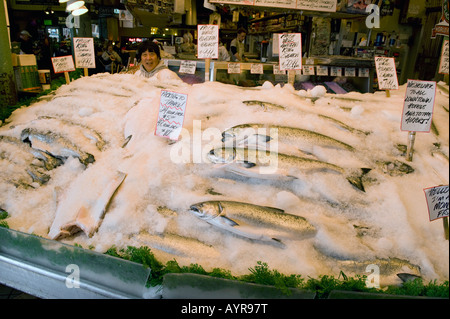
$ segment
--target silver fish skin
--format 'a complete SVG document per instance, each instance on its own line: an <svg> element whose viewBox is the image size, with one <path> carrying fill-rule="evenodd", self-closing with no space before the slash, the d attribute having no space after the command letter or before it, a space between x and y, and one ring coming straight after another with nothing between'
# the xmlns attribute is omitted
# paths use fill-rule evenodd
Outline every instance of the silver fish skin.
<svg viewBox="0 0 450 319"><path fill-rule="evenodd" d="M30 147L27 143L23 143L20 139L14 137L8 136L0 136L0 143L8 143L9 145L13 145L17 153L21 154L25 157L31 154L35 158L43 162L43 164L46 170L51 170L61 165L62 161L41 150Z"/></svg>
<svg viewBox="0 0 450 319"><path fill-rule="evenodd" d="M256 105L260 106L265 110L269 109L269 108L273 109L277 109L284 110L285 108L284 106L277 104L269 102L262 101L256 100L247 100L242 102L247 105Z"/></svg>
<svg viewBox="0 0 450 319"><path fill-rule="evenodd" d="M224 164L239 163L246 168L261 167L261 172L260 177L263 178L272 174L276 174L280 171L286 171L280 175L288 176L288 172L292 169L305 170L329 170L334 171L345 176L351 185L364 192L365 190L362 180L362 176L368 173L370 169L361 168L361 173L357 175L346 175L346 170L339 166L318 160L262 150L257 149L220 147L211 150L207 156L210 161L214 163L220 163Z"/></svg>
<svg viewBox="0 0 450 319"><path fill-rule="evenodd" d="M406 277L406 275L420 277L421 275L421 270L420 266L413 264L406 260L394 257L386 259L384 258L377 258L373 260L361 261L335 261L341 269L358 274L362 274L366 273L366 268L370 265L374 265L378 267L380 276L389 276L401 274L402 277Z"/></svg>
<svg viewBox="0 0 450 319"><path fill-rule="evenodd" d="M106 144L105 140L101 137L100 133L93 129L83 124L74 122L66 119L62 119L50 116L40 116L39 115L38 120L54 120L62 123L66 125L68 125L79 128L84 136L89 139L93 141L98 149L101 151L105 148Z"/></svg>
<svg viewBox="0 0 450 319"><path fill-rule="evenodd" d="M298 145L302 143L307 143L324 147L337 148L351 151L355 151L354 147L331 137L312 131L299 128L275 125L270 125L255 123L250 123L248 124L244 124L238 125L226 130L222 133L223 139L221 140L225 143L228 139L232 139L236 141L241 141L247 139L251 136L258 134L267 136L266 141L272 141L275 137L279 142L292 145Z"/></svg>
<svg viewBox="0 0 450 319"><path fill-rule="evenodd" d="M254 232L245 231L246 225L252 229L258 230L262 228L279 231L301 238L307 237L316 234L316 229L306 219L300 216L289 214L280 209L271 207L260 206L248 203L221 200L219 201L208 201L190 205L190 212L199 218L215 226L244 237L274 243L281 243L281 239L265 236Z"/></svg>
<svg viewBox="0 0 450 319"><path fill-rule="evenodd" d="M80 162L86 166L90 163L93 163L95 160L93 155L89 153L83 151L79 149L79 147L75 145L64 137L49 131L42 131L30 128L27 128L21 131L21 140L30 142L32 147L46 152L51 154L56 157L60 157L65 158L72 156L78 158Z"/></svg>

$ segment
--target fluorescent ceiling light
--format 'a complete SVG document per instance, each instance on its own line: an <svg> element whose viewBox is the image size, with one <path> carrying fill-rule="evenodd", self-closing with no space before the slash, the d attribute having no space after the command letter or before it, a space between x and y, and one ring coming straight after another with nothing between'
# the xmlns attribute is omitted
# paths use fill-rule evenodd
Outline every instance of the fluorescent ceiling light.
<svg viewBox="0 0 450 319"><path fill-rule="evenodd" d="M66 9L68 11L72 11L79 8L83 6L85 2L81 0L69 0L67 4Z"/></svg>
<svg viewBox="0 0 450 319"><path fill-rule="evenodd" d="M81 7L76 9L72 11L72 15L75 16L79 16L86 13L87 11L88 13L88 8L87 10L86 6L81 6Z"/></svg>

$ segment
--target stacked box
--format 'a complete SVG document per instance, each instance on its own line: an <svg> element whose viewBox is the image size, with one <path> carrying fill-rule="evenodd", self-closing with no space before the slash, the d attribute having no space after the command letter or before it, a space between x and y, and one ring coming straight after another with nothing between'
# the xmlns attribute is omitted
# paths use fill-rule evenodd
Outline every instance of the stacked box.
<svg viewBox="0 0 450 319"><path fill-rule="evenodd" d="M13 55L13 60L14 70L16 81L16 86L18 91L26 91L39 90L41 87L39 79L37 63L36 62L36 56L32 54L23 54L21 55Z"/></svg>

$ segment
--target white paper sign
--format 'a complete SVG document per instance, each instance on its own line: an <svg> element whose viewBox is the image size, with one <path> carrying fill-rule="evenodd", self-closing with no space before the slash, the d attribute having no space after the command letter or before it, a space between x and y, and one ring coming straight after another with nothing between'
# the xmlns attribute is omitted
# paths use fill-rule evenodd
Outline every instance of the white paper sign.
<svg viewBox="0 0 450 319"><path fill-rule="evenodd" d="M280 70L291 70L302 69L302 46L301 33L284 33L278 35L279 39L279 58Z"/></svg>
<svg viewBox="0 0 450 319"><path fill-rule="evenodd" d="M378 81L378 85L380 90L398 90L398 82L397 75L394 58L384 57L375 57L375 62Z"/></svg>
<svg viewBox="0 0 450 319"><path fill-rule="evenodd" d="M227 69L229 74L240 74L241 70L241 66L240 63L228 63L228 67Z"/></svg>
<svg viewBox="0 0 450 319"><path fill-rule="evenodd" d="M184 120L185 113L187 101L187 94L172 92L163 90L161 93L159 110L155 135L168 138L172 140L177 140L181 132Z"/></svg>
<svg viewBox="0 0 450 319"><path fill-rule="evenodd" d="M369 77L369 69L367 68L359 68L358 72L358 76L361 77Z"/></svg>
<svg viewBox="0 0 450 319"><path fill-rule="evenodd" d="M315 75L315 71L314 66L310 65L304 65L303 68L303 75Z"/></svg>
<svg viewBox="0 0 450 319"><path fill-rule="evenodd" d="M330 74L330 76L342 76L342 67L331 67Z"/></svg>
<svg viewBox="0 0 450 319"><path fill-rule="evenodd" d="M336 10L337 0L297 0L297 9L316 11L331 12L336 12Z"/></svg>
<svg viewBox="0 0 450 319"><path fill-rule="evenodd" d="M428 132L430 131L433 112L436 89L436 82L430 81L408 80L404 103L401 127L401 131Z"/></svg>
<svg viewBox="0 0 450 319"><path fill-rule="evenodd" d="M182 60L180 63L179 73L194 74L195 74L196 68L196 61L188 60Z"/></svg>
<svg viewBox="0 0 450 319"><path fill-rule="evenodd" d="M61 73L66 72L75 71L75 69L73 59L71 55L67 55L69 56L56 57L52 57L51 59L54 70L54 73Z"/></svg>
<svg viewBox="0 0 450 319"><path fill-rule="evenodd" d="M449 216L449 185L440 186L432 187L424 189L425 194L428 208L429 216L430 221Z"/></svg>
<svg viewBox="0 0 450 319"><path fill-rule="evenodd" d="M286 70L281 70L279 65L273 65L273 74L276 75L284 75L286 74Z"/></svg>
<svg viewBox="0 0 450 319"><path fill-rule="evenodd" d="M252 62L251 67L250 73L253 74L263 74L263 64L257 63L253 63Z"/></svg>
<svg viewBox="0 0 450 319"><path fill-rule="evenodd" d="M346 67L345 70L345 76L348 77L355 77L356 75L356 69L353 67Z"/></svg>
<svg viewBox="0 0 450 319"><path fill-rule="evenodd" d="M444 40L442 49L440 62L439 71L440 74L449 74L449 40Z"/></svg>
<svg viewBox="0 0 450 319"><path fill-rule="evenodd" d="M74 48L75 60L75 64L77 68L94 68L96 67L95 63L95 59L94 42L93 38L77 37L73 37Z"/></svg>
<svg viewBox="0 0 450 319"><path fill-rule="evenodd" d="M219 25L198 25L198 43L197 47L198 59L218 59L219 53L218 55L219 39Z"/></svg>
<svg viewBox="0 0 450 319"><path fill-rule="evenodd" d="M317 69L317 75L324 76L328 76L328 67L326 66L318 66L316 67Z"/></svg>

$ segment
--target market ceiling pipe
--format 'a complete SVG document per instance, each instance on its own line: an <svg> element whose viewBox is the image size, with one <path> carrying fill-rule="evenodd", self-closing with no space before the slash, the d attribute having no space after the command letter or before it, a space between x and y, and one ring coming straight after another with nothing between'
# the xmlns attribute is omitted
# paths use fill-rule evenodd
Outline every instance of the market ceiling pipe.
<svg viewBox="0 0 450 319"><path fill-rule="evenodd" d="M197 17L196 0L185 0L186 20L186 25L197 25Z"/></svg>

